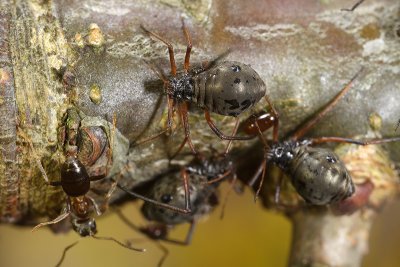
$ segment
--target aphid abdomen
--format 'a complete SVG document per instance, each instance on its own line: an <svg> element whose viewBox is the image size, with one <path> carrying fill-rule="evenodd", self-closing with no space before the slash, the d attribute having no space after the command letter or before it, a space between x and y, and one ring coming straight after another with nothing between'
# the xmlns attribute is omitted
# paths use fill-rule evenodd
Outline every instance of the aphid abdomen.
<svg viewBox="0 0 400 267"><path fill-rule="evenodd" d="M344 165L339 159L335 153L327 149L305 146L301 146L294 149L294 156L288 166L287 171L291 178L293 185L301 196L308 202L315 205L325 205L345 199L353 194L355 190L352 180L347 170Z"/></svg>
<svg viewBox="0 0 400 267"><path fill-rule="evenodd" d="M201 108L205 108L213 113L216 107L213 101L214 97L211 90L207 90L207 88L211 88L214 86L216 74L210 70L209 70L199 74L194 77L194 96L192 100L194 102Z"/></svg>
<svg viewBox="0 0 400 267"><path fill-rule="evenodd" d="M211 112L217 113L223 115L236 117L244 111L253 106L265 95L266 87L264 83L257 73L249 66L239 62L230 61L218 62L214 67L196 75L194 78L194 91L193 102L197 103L199 107L206 108Z"/></svg>

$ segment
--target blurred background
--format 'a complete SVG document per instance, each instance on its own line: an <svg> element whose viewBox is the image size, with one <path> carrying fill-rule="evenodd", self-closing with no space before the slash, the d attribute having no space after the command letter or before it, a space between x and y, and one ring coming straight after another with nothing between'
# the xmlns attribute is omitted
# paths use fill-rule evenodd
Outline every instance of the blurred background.
<svg viewBox="0 0 400 267"><path fill-rule="evenodd" d="M254 204L251 193L247 189L246 194L239 196L232 193L226 207L224 220L220 219L221 206L217 208L208 219L199 223L195 231L192 244L186 247L163 244L167 247L170 253L163 265L164 267L179 266L229 266L233 267L240 266L286 266L290 248L291 232L291 224L285 217L266 210L261 207L260 203ZM122 241L134 238L134 246L148 249L143 253L128 250L109 241L103 241L90 238L80 238L73 230L67 234L54 235L47 227L32 233L29 227L21 227L6 225L0 225L0 266L55 266L61 257L64 248L79 239L79 243L68 252L62 266L94 266L98 267L115 266L131 266L156 267L163 253L152 241L148 240L142 235L134 231L112 211L97 220L98 236L111 236ZM364 260L363 267L393 267L400 266L400 256L398 248L400 244L400 232L397 227L400 223L400 200L387 206L376 219L371 235L370 244L370 251ZM122 213L134 224L140 226L146 225L146 221L142 217L139 210L141 202L137 201L128 203L121 207ZM171 231L171 237L184 239L189 225L182 225ZM223 185L222 195L226 192L227 186Z"/></svg>

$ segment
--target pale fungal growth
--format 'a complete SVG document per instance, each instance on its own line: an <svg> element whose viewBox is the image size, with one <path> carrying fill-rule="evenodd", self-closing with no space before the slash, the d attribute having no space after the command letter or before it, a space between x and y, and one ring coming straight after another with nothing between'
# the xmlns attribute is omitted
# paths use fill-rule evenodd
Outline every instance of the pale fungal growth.
<svg viewBox="0 0 400 267"><path fill-rule="evenodd" d="M86 38L87 40L87 44L95 48L99 48L103 46L105 42L105 38L103 33L97 24L93 23L92 22L89 26L88 34Z"/></svg>
<svg viewBox="0 0 400 267"><path fill-rule="evenodd" d="M90 99L94 104L99 105L102 101L102 96L101 89L97 84L93 84L90 89L89 94Z"/></svg>

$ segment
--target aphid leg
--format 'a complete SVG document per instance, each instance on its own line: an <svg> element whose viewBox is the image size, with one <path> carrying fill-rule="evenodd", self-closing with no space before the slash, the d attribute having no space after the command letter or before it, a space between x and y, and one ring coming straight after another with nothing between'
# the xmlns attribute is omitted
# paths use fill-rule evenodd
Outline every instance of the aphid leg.
<svg viewBox="0 0 400 267"><path fill-rule="evenodd" d="M273 140L274 142L278 142L278 138L279 122L279 115L273 104L270 100L267 95L265 95L265 99L271 109L271 111L273 115L274 120L273 125Z"/></svg>
<svg viewBox="0 0 400 267"><path fill-rule="evenodd" d="M266 169L267 163L268 162L264 161L262 173L260 182L254 198L255 203L256 202L258 198L260 192L263 184L266 172Z"/></svg>
<svg viewBox="0 0 400 267"><path fill-rule="evenodd" d="M397 125L395 129L395 133L397 131L400 125L400 118L397 123Z"/></svg>
<svg viewBox="0 0 400 267"><path fill-rule="evenodd" d="M116 127L117 120L116 115L117 114L113 113L113 126L110 132L111 132L109 139L109 152L107 156L108 156L106 172L106 176L108 176L110 168L112 164L113 160L113 154L114 142Z"/></svg>
<svg viewBox="0 0 400 267"><path fill-rule="evenodd" d="M196 221L194 220L193 219L190 223L190 227L188 231L187 235L183 244L185 245L189 245L191 243L192 239L196 224Z"/></svg>
<svg viewBox="0 0 400 267"><path fill-rule="evenodd" d="M69 201L67 203L67 207L65 208L63 213L56 218L50 221L46 222L40 223L33 228L32 229L31 231L33 232L44 226L49 225L55 224L63 220L68 217L71 213L71 209Z"/></svg>
<svg viewBox="0 0 400 267"><path fill-rule="evenodd" d="M346 8L342 8L341 11L347 11L351 12L355 10L358 6L364 2L364 0L359 0L359 1L355 3L352 7L348 9Z"/></svg>
<svg viewBox="0 0 400 267"><path fill-rule="evenodd" d="M323 109L312 117L300 128L292 135L291 139L293 140L297 140L302 137L318 122L330 111L347 92L351 87L355 79L356 79L363 69L362 67L352 78L346 85L331 101L327 103Z"/></svg>
<svg viewBox="0 0 400 267"><path fill-rule="evenodd" d="M185 209L187 210L191 210L190 196L189 183L189 178L188 174L186 170L186 168L182 168L181 173L183 180L184 187L185 193Z"/></svg>
<svg viewBox="0 0 400 267"><path fill-rule="evenodd" d="M78 241L77 241L73 243L64 248L62 256L59 261L56 265L56 267L62 266L61 265L64 260L67 252L67 251L71 249L73 247L78 244Z"/></svg>
<svg viewBox="0 0 400 267"><path fill-rule="evenodd" d="M329 142L346 143L350 143L365 146L365 145L378 144L393 142L397 142L400 141L400 137L386 138L377 139L363 140L357 140L349 138L337 137L321 137L317 138L310 139L311 145Z"/></svg>
<svg viewBox="0 0 400 267"><path fill-rule="evenodd" d="M91 236L95 239L101 240L112 241L116 243L121 246L130 250L132 250L140 252L144 252L147 250L145 249L132 247L132 246L125 244L119 241L112 237L101 237L93 235Z"/></svg>
<svg viewBox="0 0 400 267"><path fill-rule="evenodd" d="M141 228L132 223L121 211L120 209L116 209L115 211L122 221L135 231L144 234L149 238L153 240L155 244L159 247L162 252L163 250L163 256L161 257L157 266L160 267L162 266L169 254L169 253L168 249L161 244L159 242L157 237L152 235L147 231L145 230L148 228ZM130 239L127 243L130 245L132 239Z"/></svg>
<svg viewBox="0 0 400 267"><path fill-rule="evenodd" d="M249 140L254 138L254 136L228 136L223 133L219 130L211 119L211 117L209 111L205 110L204 109L205 117L205 118L208 124L211 129L220 139L227 140Z"/></svg>
<svg viewBox="0 0 400 267"><path fill-rule="evenodd" d="M192 47L192 42L191 37L187 28L184 22L184 20L182 17L182 29L186 39L187 43L187 48L185 56L184 67L185 73L188 73L190 65L190 55Z"/></svg>
<svg viewBox="0 0 400 267"><path fill-rule="evenodd" d="M254 121L254 125L255 125L259 133L259 137L264 146L265 149L269 148L269 147L268 143L261 130L257 121Z"/></svg>
<svg viewBox="0 0 400 267"><path fill-rule="evenodd" d="M214 59L211 61L203 61L202 64L202 68L205 70L207 70L213 67L220 61L226 57L232 51L228 48L227 50L219 55Z"/></svg>
<svg viewBox="0 0 400 267"><path fill-rule="evenodd" d="M124 186L117 184L117 187L125 192L130 195L134 197L150 203L156 205L156 206L172 210L176 212L182 213L185 214L191 213L191 210L179 208L171 205L154 200L139 194L129 190L129 189Z"/></svg>
<svg viewBox="0 0 400 267"><path fill-rule="evenodd" d="M167 238L162 238L163 241L178 245L181 245L186 246L191 244L192 239L196 224L196 221L194 220L193 219L190 223L190 227L186 236L185 240L178 240Z"/></svg>
<svg viewBox="0 0 400 267"><path fill-rule="evenodd" d="M229 170L227 171L221 175L220 175L215 178L211 179L206 182L208 184L210 184L220 181L226 177L231 174L231 172L233 171Z"/></svg>
<svg viewBox="0 0 400 267"><path fill-rule="evenodd" d="M146 29L143 25L140 25L140 26L145 32L151 36L152 36L164 43L166 46L167 44L169 54L171 70L171 74L174 76L176 76L177 70L176 64L175 62L173 46L167 41L159 35Z"/></svg>
<svg viewBox="0 0 400 267"><path fill-rule="evenodd" d="M160 238L160 240L177 245L179 245L186 246L191 244L192 239L196 224L196 221L194 220L193 219L190 223L190 227L186 236L185 240L180 240L172 239L165 237Z"/></svg>
<svg viewBox="0 0 400 267"><path fill-rule="evenodd" d="M135 142L134 146L138 146L153 140L164 134L172 129L172 118L173 106L173 102L170 98L167 91L166 95L168 106L168 114L167 125L165 129L160 132L145 139ZM168 84L168 80L166 76L162 70L160 69L156 69L153 65L148 62L144 60L144 61L163 82L165 84L163 85Z"/></svg>
<svg viewBox="0 0 400 267"><path fill-rule="evenodd" d="M147 138L139 141L135 144L135 146L139 146L156 139L167 132L172 128L168 127L158 133Z"/></svg>
<svg viewBox="0 0 400 267"><path fill-rule="evenodd" d="M252 178L248 183L249 187L253 187L255 183L258 179L261 173L261 179L258 188L254 197L254 201L256 202L258 198L264 179L266 171L267 161L265 158L262 163L260 165L256 172Z"/></svg>
<svg viewBox="0 0 400 267"><path fill-rule="evenodd" d="M173 114L174 108L173 110L174 105L174 101L167 95L168 112L167 119L167 124L166 128L158 133L151 136L145 139L136 142L135 146L139 146L156 139L162 135L172 130Z"/></svg>
<svg viewBox="0 0 400 267"><path fill-rule="evenodd" d="M231 136L235 136L237 132L239 125L239 118L237 117L235 118L236 122L235 120L235 125L233 130ZM226 156L229 152L231 148L233 140L229 140L227 145L225 151L224 155Z"/></svg>
<svg viewBox="0 0 400 267"><path fill-rule="evenodd" d="M274 198L275 204L279 205L280 193L283 182L283 174L281 171L279 174L278 180L278 184L276 188Z"/></svg>
<svg viewBox="0 0 400 267"><path fill-rule="evenodd" d="M188 120L187 107L186 103L184 102L180 103L178 103L178 111L180 115L183 126L184 127L185 137L187 140L187 142L192 151L192 153L196 155L197 153L197 152L191 140L190 133L190 128Z"/></svg>
<svg viewBox="0 0 400 267"><path fill-rule="evenodd" d="M186 136L183 141L178 148L176 152L169 157L169 161L172 161L181 151L185 145L187 141L187 140Z"/></svg>
<svg viewBox="0 0 400 267"><path fill-rule="evenodd" d="M234 174L231 181L230 182L230 186L225 196L222 206L220 217L221 221L224 217L224 214L226 205L228 201L228 199L236 183L237 179L237 175L235 174Z"/></svg>
<svg viewBox="0 0 400 267"><path fill-rule="evenodd" d="M163 254L159 261L157 265L157 267L161 267L167 258L169 254L169 251L166 247L161 244L159 243L161 242L156 241L155 243L159 249L163 252Z"/></svg>

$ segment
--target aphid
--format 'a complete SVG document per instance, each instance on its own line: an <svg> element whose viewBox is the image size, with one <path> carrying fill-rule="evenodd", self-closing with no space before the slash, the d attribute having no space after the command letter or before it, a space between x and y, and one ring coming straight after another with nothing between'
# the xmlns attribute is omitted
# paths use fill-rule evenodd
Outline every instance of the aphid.
<svg viewBox="0 0 400 267"><path fill-rule="evenodd" d="M248 185L253 186L261 174L261 181L255 196L257 198L263 182L266 170L267 163L272 162L285 172L289 176L294 187L306 202L316 205L324 205L343 200L352 195L355 190L352 180L345 166L336 154L330 150L311 146L317 144L329 142L350 143L361 145L377 144L389 142L400 141L400 137L381 139L365 140L365 141L339 137L323 137L300 140L327 112L331 110L350 88L352 83L356 78L360 72L358 72L351 80L324 108L301 127L285 141L278 141L278 114L271 103L267 100L271 108L271 112L251 117L244 123L244 130L248 133L254 133L256 128L265 147L265 152L264 159L251 180ZM273 126L273 138L272 142L266 140L262 133L264 131ZM278 185L274 201L278 202L280 188Z"/></svg>
<svg viewBox="0 0 400 267"><path fill-rule="evenodd" d="M186 199L186 194L184 189L181 184L182 177L190 180L189 193L189 198L191 205L193 211L189 214L181 214L171 210L162 209L149 203L144 203L142 210L143 214L147 219L169 225L178 224L184 222L191 221L207 212L203 211L210 211L210 203L218 204L215 191L219 184L218 182L224 179L231 178L233 186L237 178L233 162L228 156L215 154L208 158L200 157L195 157L193 161L181 169L179 178L178 172L173 173L156 181L152 187L150 194L151 198L177 207L182 206ZM211 203L209 196L214 197Z"/></svg>
<svg viewBox="0 0 400 267"><path fill-rule="evenodd" d="M191 183L189 187L191 210L191 214L183 214L170 209L165 209L147 202L144 203L141 210L144 217L155 223L143 228L132 227L136 230L139 230L153 240L162 240L171 243L181 245L189 245L192 239L196 223L200 218L210 213L219 202L218 193L218 183L224 179L230 179L232 189L237 179L234 165L232 159L224 154L219 154L214 151L211 156L207 158L197 156L187 165L180 169L174 169L169 173L157 179L151 187L149 197L157 201L179 207L186 205L187 196L185 189L182 185L182 177L190 179ZM168 237L168 230L175 225L183 223L190 223L190 228L184 240L172 239ZM160 267L166 256L166 254L160 261L159 265ZM229 191L225 199L225 203L228 196L231 191ZM124 221L126 220L121 216Z"/></svg>
<svg viewBox="0 0 400 267"><path fill-rule="evenodd" d="M360 5L364 2L364 0L360 0L356 2L352 7L348 9L346 8L342 8L341 11L347 11L351 12L353 11Z"/></svg>
<svg viewBox="0 0 400 267"><path fill-rule="evenodd" d="M171 77L167 77L160 71L158 74L164 83L164 89L167 97L168 105L168 113L167 128L163 131L155 136L162 134L171 129L172 123L172 115L175 107L176 107L184 128L185 133L185 137L182 148L186 141L195 155L196 151L192 143L190 135L190 128L188 122L188 112L187 103L193 103L204 110L205 117L208 124L214 133L220 138L226 140L246 140L252 137L225 136L216 126L211 119L210 112L235 117L238 124L238 116L246 110L252 107L265 95L266 87L259 75L249 65L234 61L219 61L219 58L211 62L203 64L203 67L190 68L190 55L192 47L192 40L186 27L182 19L182 27L187 43L187 47L185 56L183 73L177 73L177 68L175 62L173 47L170 43L157 34L142 27L145 32L167 45L169 53L171 72Z"/></svg>

